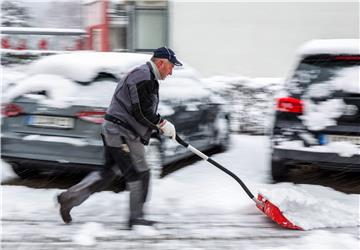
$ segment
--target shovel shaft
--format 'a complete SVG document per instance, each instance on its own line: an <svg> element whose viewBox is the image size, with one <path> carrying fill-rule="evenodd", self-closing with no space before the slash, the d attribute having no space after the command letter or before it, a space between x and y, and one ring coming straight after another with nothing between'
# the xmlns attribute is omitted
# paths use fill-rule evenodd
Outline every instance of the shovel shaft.
<svg viewBox="0 0 360 250"><path fill-rule="evenodd" d="M277 206L266 199L264 199L260 193L256 199L254 196L240 178L217 162L204 154L184 141L176 134L176 141L180 144L194 153L203 159L207 161L230 176L237 181L250 198L255 202L257 207L267 216L275 222L281 226L290 229L304 230L302 228L294 224L285 217L281 211Z"/></svg>
<svg viewBox="0 0 360 250"><path fill-rule="evenodd" d="M180 144L194 153L206 161L207 161L222 171L229 175L239 183L240 185L250 198L256 202L257 201L254 197L254 196L241 179L232 172L211 158L207 156L203 153L184 141L177 135L176 136L176 141Z"/></svg>

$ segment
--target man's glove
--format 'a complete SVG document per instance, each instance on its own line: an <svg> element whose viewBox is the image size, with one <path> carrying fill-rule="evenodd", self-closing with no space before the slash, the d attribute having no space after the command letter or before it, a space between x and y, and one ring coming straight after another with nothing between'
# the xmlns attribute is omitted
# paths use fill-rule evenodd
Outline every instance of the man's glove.
<svg viewBox="0 0 360 250"><path fill-rule="evenodd" d="M176 134L176 130L174 125L170 122L164 119L158 126L160 130L163 134L164 135L170 137L174 140L175 140Z"/></svg>

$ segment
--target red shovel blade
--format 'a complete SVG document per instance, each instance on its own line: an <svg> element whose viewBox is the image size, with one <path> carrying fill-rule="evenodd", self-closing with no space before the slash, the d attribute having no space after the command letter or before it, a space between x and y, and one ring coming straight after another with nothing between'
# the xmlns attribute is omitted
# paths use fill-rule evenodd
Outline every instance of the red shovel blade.
<svg viewBox="0 0 360 250"><path fill-rule="evenodd" d="M288 220L282 213L278 207L266 199L260 194L258 194L258 199L261 203L262 204L257 204L257 207L266 215L271 219L282 227L290 229L303 230L301 227L297 226Z"/></svg>

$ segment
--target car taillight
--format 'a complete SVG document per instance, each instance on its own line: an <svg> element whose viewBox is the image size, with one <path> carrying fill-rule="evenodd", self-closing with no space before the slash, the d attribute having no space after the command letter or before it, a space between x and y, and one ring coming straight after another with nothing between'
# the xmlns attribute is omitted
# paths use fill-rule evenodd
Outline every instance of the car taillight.
<svg viewBox="0 0 360 250"><path fill-rule="evenodd" d="M339 60L350 61L358 61L360 60L360 56L342 55L344 56L335 56L335 60Z"/></svg>
<svg viewBox="0 0 360 250"><path fill-rule="evenodd" d="M104 122L104 116L106 112L104 111L80 111L82 112L78 112L76 115L78 118L86 121L98 124L100 124Z"/></svg>
<svg viewBox="0 0 360 250"><path fill-rule="evenodd" d="M303 113L303 101L299 99L291 97L283 97L277 99L277 110L282 112L299 113Z"/></svg>
<svg viewBox="0 0 360 250"><path fill-rule="evenodd" d="M10 104L5 104L2 108L1 112L3 116L10 117L12 117L20 115L22 112L23 114L23 109L18 105L17 104L9 103Z"/></svg>

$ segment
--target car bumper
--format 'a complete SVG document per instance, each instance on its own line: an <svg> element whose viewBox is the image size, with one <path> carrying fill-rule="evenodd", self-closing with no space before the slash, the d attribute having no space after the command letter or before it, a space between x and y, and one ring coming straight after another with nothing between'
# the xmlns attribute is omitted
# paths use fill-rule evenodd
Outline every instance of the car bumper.
<svg viewBox="0 0 360 250"><path fill-rule="evenodd" d="M273 148L272 155L272 161L282 161L285 165L302 166L312 166L317 167L323 169L335 170L339 170L360 171L360 154L355 154L349 157L340 156L339 154L330 152L318 152L302 150L287 149L281 148Z"/></svg>
<svg viewBox="0 0 360 250"><path fill-rule="evenodd" d="M21 159L30 161L49 162L65 165L75 164L84 165L103 165L103 147L101 142L89 143L85 143L82 145L75 145L64 142L45 141L33 140L23 140L22 138L8 137L1 137L1 150L2 158L7 159Z"/></svg>
<svg viewBox="0 0 360 250"><path fill-rule="evenodd" d="M16 164L21 165L21 166L42 171L46 171L56 173L85 173L97 170L101 170L103 166L104 165L77 164L79 163L61 163L53 161L40 160L25 158L2 156L3 161L4 160L11 165Z"/></svg>

